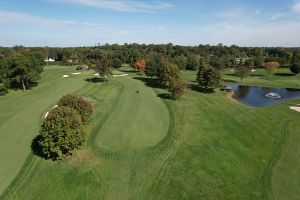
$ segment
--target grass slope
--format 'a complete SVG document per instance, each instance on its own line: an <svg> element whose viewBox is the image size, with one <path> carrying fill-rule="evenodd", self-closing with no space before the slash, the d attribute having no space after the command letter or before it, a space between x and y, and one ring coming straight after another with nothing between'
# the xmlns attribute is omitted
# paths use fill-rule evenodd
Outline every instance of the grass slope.
<svg viewBox="0 0 300 200"><path fill-rule="evenodd" d="M296 187L300 178L299 169L297 140L300 132L299 126L300 122L299 113L289 110L287 106L300 101L292 101L260 109L252 108L239 104L227 97L225 93L203 94L191 90L181 101L163 100L165 107L150 89L131 77L112 79L108 84L94 83L85 84L77 93L87 96L95 105L95 118L90 127L90 136L86 147L71 158L58 162L46 161L30 155L27 159L21 171L0 198L7 199L182 199L284 199L283 190L290 194L292 198L300 194ZM144 101L161 115L155 115L157 124L162 119L169 122L168 133L159 132L154 139L150 136L136 133L130 128L124 128L125 135L121 124L126 124L130 127L134 121L127 120L140 115L148 123L152 123L152 119L144 118L144 112L153 112L141 106L136 106L140 111L125 110L127 107L134 108L133 103L143 103L138 101ZM164 90L157 89L156 92L163 94ZM293 187L289 187L286 183L294 183ZM139 94L133 93L137 89L141 90ZM34 137L29 134L26 139ZM134 137L125 139L125 136ZM119 132L115 131L117 125ZM151 103L146 101L151 98ZM137 126L143 126L144 122Z"/></svg>

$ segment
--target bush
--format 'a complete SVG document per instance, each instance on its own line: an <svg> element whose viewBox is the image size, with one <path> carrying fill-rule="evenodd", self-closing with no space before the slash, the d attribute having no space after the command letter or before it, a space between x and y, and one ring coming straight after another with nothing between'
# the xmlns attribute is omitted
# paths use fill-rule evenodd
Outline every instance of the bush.
<svg viewBox="0 0 300 200"><path fill-rule="evenodd" d="M291 72L295 74L296 74L300 73L300 62L299 62L292 64L290 68Z"/></svg>
<svg viewBox="0 0 300 200"><path fill-rule="evenodd" d="M84 127L79 114L76 110L68 107L58 107L49 112L48 116L43 122L40 130L40 134L37 138L37 142L39 150L43 157L54 160L70 155L72 151L78 149L82 146L86 139L86 135L84 132Z"/></svg>
<svg viewBox="0 0 300 200"><path fill-rule="evenodd" d="M81 121L85 124L86 124L90 121L92 114L92 107L91 103L83 98L73 94L69 94L71 95L66 95L61 98L58 103L58 106L62 106L69 107L76 110L80 114L81 118Z"/></svg>

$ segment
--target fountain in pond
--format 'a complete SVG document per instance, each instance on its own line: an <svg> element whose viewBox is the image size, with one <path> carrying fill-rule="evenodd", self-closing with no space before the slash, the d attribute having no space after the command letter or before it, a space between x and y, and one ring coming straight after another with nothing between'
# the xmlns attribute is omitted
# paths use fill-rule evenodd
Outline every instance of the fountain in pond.
<svg viewBox="0 0 300 200"><path fill-rule="evenodd" d="M272 92L269 93L265 95L265 96L269 98L271 98L278 99L282 97L277 93L273 92Z"/></svg>

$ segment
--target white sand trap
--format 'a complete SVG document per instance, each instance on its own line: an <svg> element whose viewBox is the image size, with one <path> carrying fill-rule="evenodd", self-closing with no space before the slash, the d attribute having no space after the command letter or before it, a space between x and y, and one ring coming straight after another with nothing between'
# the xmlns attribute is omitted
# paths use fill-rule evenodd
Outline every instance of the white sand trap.
<svg viewBox="0 0 300 200"><path fill-rule="evenodd" d="M300 112L300 107L292 106L290 107L289 108L298 112Z"/></svg>
<svg viewBox="0 0 300 200"><path fill-rule="evenodd" d="M99 76L99 73L97 73L93 75L98 76Z"/></svg>
<svg viewBox="0 0 300 200"><path fill-rule="evenodd" d="M118 75L113 75L113 77L121 77L128 76L128 74L122 74Z"/></svg>
<svg viewBox="0 0 300 200"><path fill-rule="evenodd" d="M44 118L46 119L48 116L50 111L49 111L45 114ZM54 105L56 106L53 106L51 110L52 110L58 107L58 105Z"/></svg>
<svg viewBox="0 0 300 200"><path fill-rule="evenodd" d="M63 75L63 78L65 78L69 77L69 75Z"/></svg>
<svg viewBox="0 0 300 200"><path fill-rule="evenodd" d="M232 72L236 71L232 69L233 70L229 70Z"/></svg>
<svg viewBox="0 0 300 200"><path fill-rule="evenodd" d="M252 69L251 72L256 72L256 70Z"/></svg>
<svg viewBox="0 0 300 200"><path fill-rule="evenodd" d="M49 112L47 112L44 117L46 119L49 114Z"/></svg>
<svg viewBox="0 0 300 200"><path fill-rule="evenodd" d="M255 79L259 79L259 77L252 77Z"/></svg>
<svg viewBox="0 0 300 200"><path fill-rule="evenodd" d="M80 72L75 72L77 73L72 73L72 75L78 75L82 73Z"/></svg>

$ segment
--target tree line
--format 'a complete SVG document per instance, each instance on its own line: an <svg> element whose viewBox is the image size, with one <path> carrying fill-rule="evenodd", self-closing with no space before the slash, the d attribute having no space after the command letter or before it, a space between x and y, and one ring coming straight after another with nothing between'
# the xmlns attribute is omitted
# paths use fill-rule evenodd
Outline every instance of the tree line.
<svg viewBox="0 0 300 200"><path fill-rule="evenodd" d="M170 44L155 45L153 44L148 45L142 44L126 44L122 45L114 44L107 44L97 46L85 47L60 48L44 47L31 47L15 46L10 48L0 47L0 94L5 94L8 88L20 88L24 90L31 87L39 78L39 74L42 72L45 59L50 58L55 59L59 63L65 65L83 65L92 66L100 73L107 77L111 76L111 72L107 71L108 66L119 68L124 62L132 65L134 69L144 71L150 77L155 77L162 78L160 74L166 65L170 66L170 63L176 65L179 70L197 70L205 65L205 69L211 68L218 70L229 67L236 67L236 74L241 77L241 81L245 77L254 66L259 67L264 66L271 73L274 67L281 65L289 65L293 73L300 73L300 48L273 48L251 47L225 46L221 44L214 46L209 45L187 46L181 46ZM168 85L179 85L173 81L169 81Z"/></svg>

